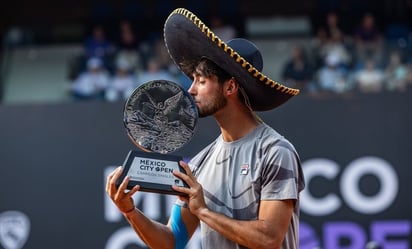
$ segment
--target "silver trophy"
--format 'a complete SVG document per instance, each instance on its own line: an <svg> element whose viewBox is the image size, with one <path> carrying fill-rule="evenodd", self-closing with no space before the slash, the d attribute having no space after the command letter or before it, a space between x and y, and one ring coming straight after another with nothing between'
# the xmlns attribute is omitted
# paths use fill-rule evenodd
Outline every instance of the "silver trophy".
<svg viewBox="0 0 412 249"><path fill-rule="evenodd" d="M175 169L184 172L179 163L182 157L169 154L179 149L191 140L195 132L198 120L198 114L196 106L191 96L178 84L167 80L156 80L147 82L136 88L127 100L124 107L124 118L123 122L129 137L132 141L141 151L133 150L129 152L124 163L124 168L123 173L119 180L118 185L126 176L130 176L128 188L129 189L138 184L142 191L154 192L170 194L181 194L174 191L171 187L172 185L187 186L181 179L175 177L172 173Z"/></svg>

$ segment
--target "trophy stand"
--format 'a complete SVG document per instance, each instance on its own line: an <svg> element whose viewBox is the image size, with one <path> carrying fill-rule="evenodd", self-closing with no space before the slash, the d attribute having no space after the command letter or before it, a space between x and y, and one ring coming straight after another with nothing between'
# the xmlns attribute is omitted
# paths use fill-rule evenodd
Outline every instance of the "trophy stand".
<svg viewBox="0 0 412 249"><path fill-rule="evenodd" d="M123 110L124 116L123 122L129 137L132 141L141 151L131 150L128 154L123 165L124 169L122 174L117 183L118 187L125 177L129 175L130 179L127 189L131 189L136 185L140 185L140 191L179 195L183 194L173 190L172 185L187 187L187 183L171 174L175 170L180 171L185 173L183 169L179 164L183 157L169 154L179 149L187 143L193 136L197 126L198 118L198 114L196 106L191 96L178 84L167 80L156 80L144 83L135 89L126 102Z"/></svg>

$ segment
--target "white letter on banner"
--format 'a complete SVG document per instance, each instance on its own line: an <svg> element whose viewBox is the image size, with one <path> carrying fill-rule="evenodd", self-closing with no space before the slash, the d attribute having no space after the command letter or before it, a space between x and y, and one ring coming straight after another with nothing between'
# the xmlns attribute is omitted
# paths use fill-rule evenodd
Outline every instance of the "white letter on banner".
<svg viewBox="0 0 412 249"><path fill-rule="evenodd" d="M387 162L382 159L375 157L362 157L352 162L345 170L342 175L340 188L342 193L342 196L347 204L356 211L366 214L375 214L384 210L389 206L390 206L396 197L398 192L398 178L392 166ZM359 189L359 184L360 178L367 174L371 174L377 177L380 183L380 191L373 196L365 196Z"/></svg>
<svg viewBox="0 0 412 249"><path fill-rule="evenodd" d="M333 161L326 159L312 159L304 162L302 166L307 186L301 193L301 197L300 206L303 211L311 215L318 216L328 215L336 210L340 207L341 203L340 199L334 194L329 194L322 198L317 198L313 197L309 191L309 185L312 178L316 176L322 176L328 179L334 179L339 171L339 166Z"/></svg>

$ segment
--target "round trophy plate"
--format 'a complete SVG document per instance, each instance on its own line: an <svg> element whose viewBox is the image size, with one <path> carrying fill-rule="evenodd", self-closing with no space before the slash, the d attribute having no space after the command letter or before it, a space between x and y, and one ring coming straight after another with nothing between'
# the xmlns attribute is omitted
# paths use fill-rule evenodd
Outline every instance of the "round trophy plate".
<svg viewBox="0 0 412 249"><path fill-rule="evenodd" d="M194 135L198 119L198 114L196 106L191 96L178 84L167 80L153 80L145 83L136 88L127 100L124 107L124 124L129 136L135 145L144 151L151 152L155 152L164 154L173 152L179 149L189 141Z"/></svg>

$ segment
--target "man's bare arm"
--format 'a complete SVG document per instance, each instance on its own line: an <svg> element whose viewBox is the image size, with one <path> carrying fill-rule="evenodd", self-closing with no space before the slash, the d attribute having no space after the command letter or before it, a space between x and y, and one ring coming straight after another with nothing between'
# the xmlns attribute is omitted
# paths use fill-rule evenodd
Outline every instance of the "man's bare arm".
<svg viewBox="0 0 412 249"><path fill-rule="evenodd" d="M292 218L295 200L281 200L261 201L257 220L249 221L236 220L216 212L211 211L205 203L202 187L191 173L187 163L181 162L181 166L185 169L186 174L179 172L173 172L176 176L184 180L191 188L186 188L173 186L174 189L188 195L187 202L191 213L215 230L230 240L250 248L280 248Z"/></svg>
<svg viewBox="0 0 412 249"><path fill-rule="evenodd" d="M139 210L135 208L132 197L139 189L138 185L126 193L126 188L129 181L127 176L117 189L116 184L124 168L120 167L107 176L106 191L109 196L122 214L123 214L139 237L144 241L147 246L154 249L158 248L161 249L173 249L175 244L175 238L170 225L170 220L168 225L162 224L147 217ZM187 227L189 238L192 236L199 222L196 217L191 214L187 208L182 208L182 220L185 227Z"/></svg>
<svg viewBox="0 0 412 249"><path fill-rule="evenodd" d="M253 221L243 221L233 219L218 213L213 212L206 208L201 210L197 213L197 217L218 232L230 240L250 248L280 248L286 233L292 217L294 201L292 200L287 200L283 201L261 201L260 210L258 219Z"/></svg>

